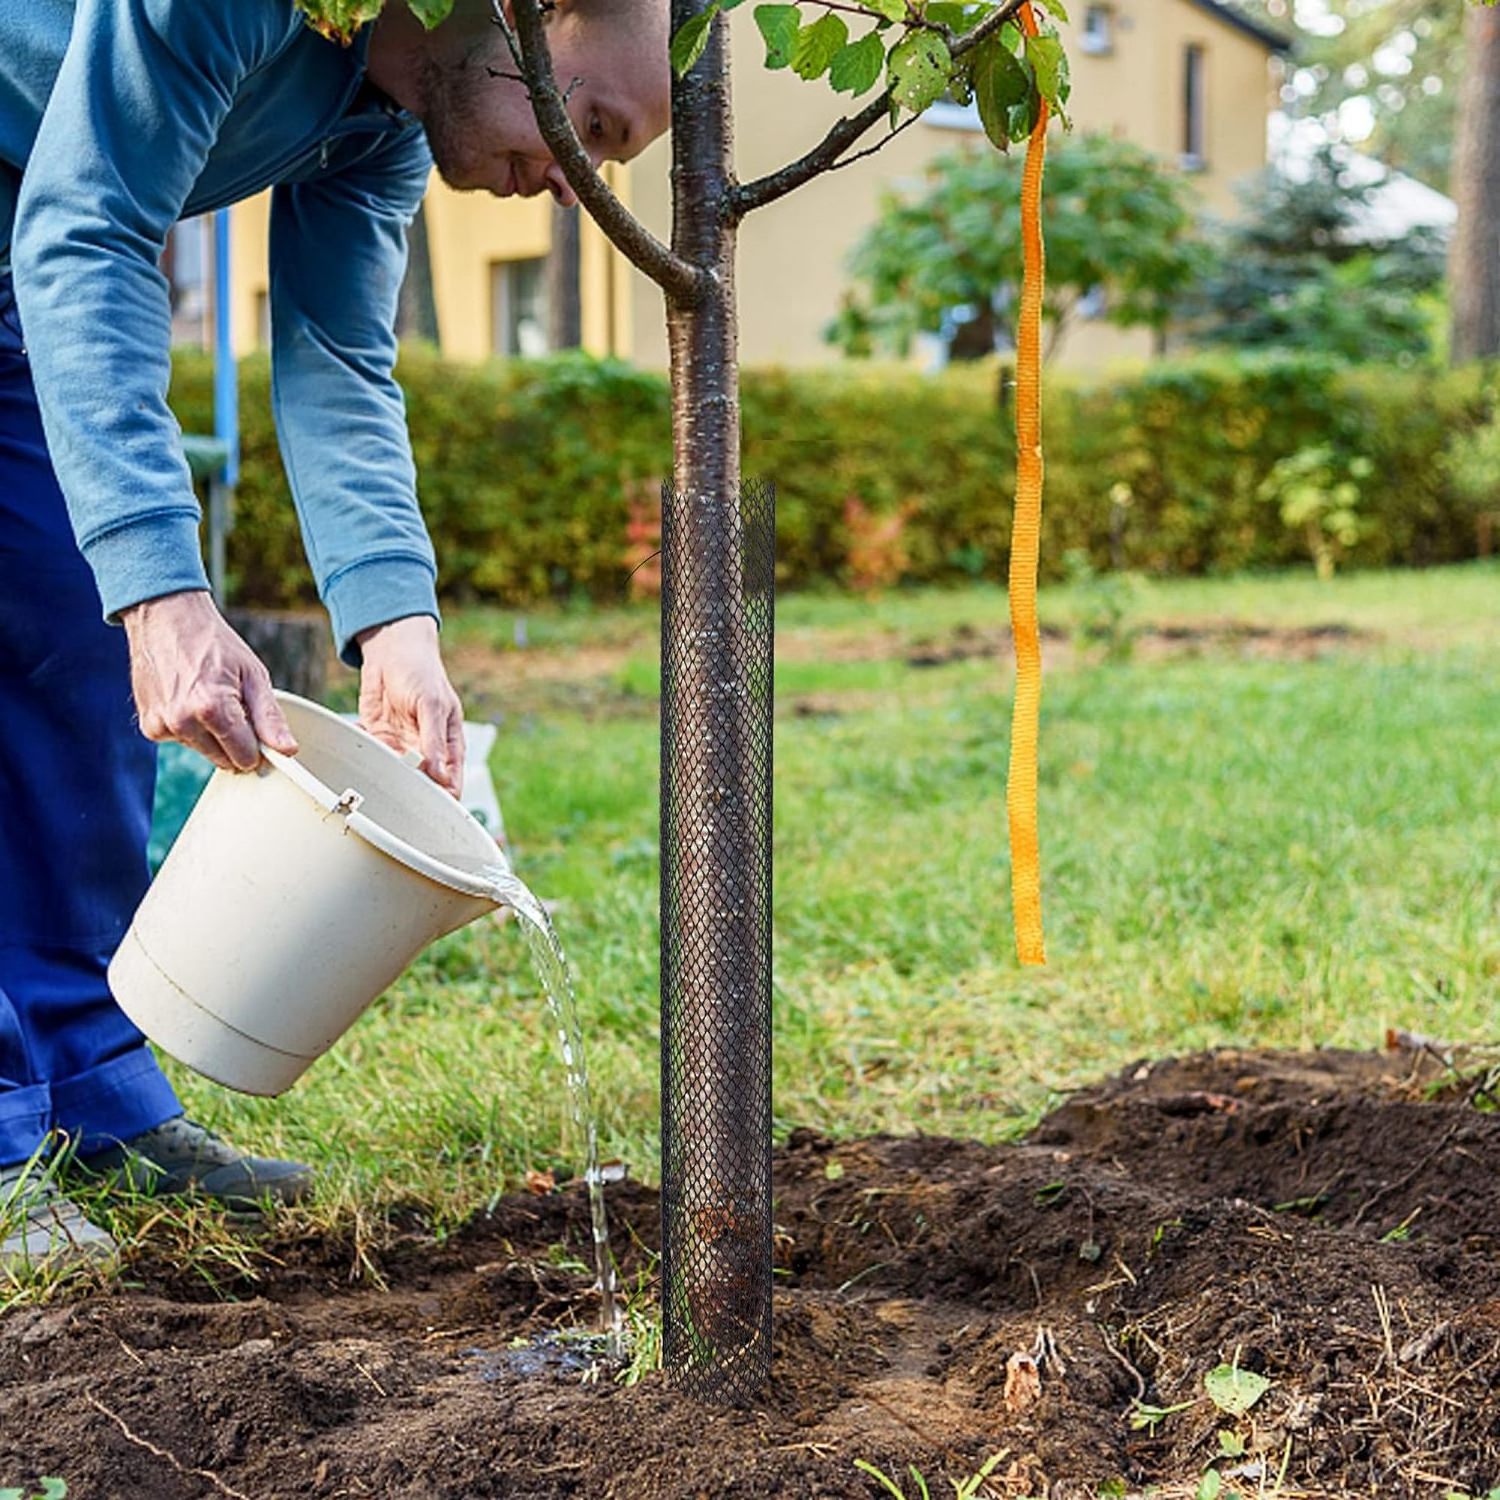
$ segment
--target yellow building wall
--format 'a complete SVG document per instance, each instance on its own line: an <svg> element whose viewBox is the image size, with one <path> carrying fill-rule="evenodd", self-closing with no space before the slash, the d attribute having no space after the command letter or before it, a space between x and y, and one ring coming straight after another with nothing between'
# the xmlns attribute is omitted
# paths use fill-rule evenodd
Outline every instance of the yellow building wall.
<svg viewBox="0 0 1500 1500"><path fill-rule="evenodd" d="M263 193L234 207L231 213L231 335L236 352L242 355L263 346L262 332L266 313L270 193Z"/></svg>
<svg viewBox="0 0 1500 1500"><path fill-rule="evenodd" d="M1206 202L1218 212L1233 209L1232 184L1265 164L1265 121L1273 99L1267 49L1186 0L1120 0L1114 7L1114 51L1103 57L1082 53L1076 34L1067 37L1074 82L1071 108L1075 129L1113 131L1175 162L1181 150L1184 49L1192 41L1206 48L1207 168L1193 177ZM900 132L875 154L819 178L747 218L741 226L738 265L741 361L748 365L825 363L840 356L818 336L839 306L846 256L876 215L881 190L917 186L929 159L968 140L993 150L973 128L931 123L926 116ZM748 5L731 12L737 170L741 181L750 181L804 154L840 116L852 112L848 96L763 65L764 47ZM670 225L670 144L663 138L631 164L636 214L663 239ZM1150 353L1150 335L1097 324L1076 327L1058 351L1062 365L1091 365ZM637 331L633 357L647 368L667 369L668 353L659 291L631 267ZM864 144L882 137L877 128Z"/></svg>
<svg viewBox="0 0 1500 1500"><path fill-rule="evenodd" d="M500 200L486 193L456 193L434 176L425 203L439 327L444 353L456 359L479 361L495 353L492 266L501 261L545 257L550 246L552 198ZM584 347L594 354L630 355L634 318L628 276L631 269L586 213L581 223L580 270ZM236 349L242 353L264 346L267 330L269 192L237 205L232 216L233 290L233 328ZM618 193L627 192L628 171L617 164L606 164L603 176Z"/></svg>
<svg viewBox="0 0 1500 1500"><path fill-rule="evenodd" d="M1190 43L1203 46L1206 66L1206 156L1192 180L1209 208L1222 214L1234 211L1234 184L1265 165L1265 117L1274 103L1268 54L1263 46L1188 0L1115 0L1112 52L1099 57L1083 52L1076 33L1067 37L1074 80L1071 108L1076 130L1116 132L1171 161L1179 160L1183 138L1183 56ZM962 145L992 149L973 125L944 121L941 109L908 126L878 152L816 180L749 217L741 227L737 264L741 360L748 365L811 365L840 358L819 334L837 310L846 282L844 259L876 215L881 191L917 187L931 157ZM444 353L474 361L494 354L493 265L503 260L544 257L550 244L552 199L496 199L484 193L457 194L434 179L426 201L435 293ZM801 156L851 107L848 96L763 66L764 47L749 4L731 11L737 174L746 182ZM591 353L621 355L647 368L668 368L665 314L660 289L624 260L585 214L581 238L583 339ZM234 210L234 326L237 349L248 352L265 339L268 194ZM629 165L607 164L605 178L657 238L670 238L670 144L662 138ZM1058 363L1079 368L1150 355L1151 335L1096 322L1075 324L1059 348Z"/></svg>

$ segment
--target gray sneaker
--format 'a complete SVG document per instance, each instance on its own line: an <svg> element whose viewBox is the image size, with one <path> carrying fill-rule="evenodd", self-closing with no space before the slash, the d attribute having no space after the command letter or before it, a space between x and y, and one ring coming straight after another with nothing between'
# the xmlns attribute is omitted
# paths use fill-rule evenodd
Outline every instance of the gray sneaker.
<svg viewBox="0 0 1500 1500"><path fill-rule="evenodd" d="M105 1260L117 1251L116 1243L108 1233L89 1222L77 1205L60 1193L49 1169L30 1162L0 1168L0 1273L44 1268L58 1269Z"/></svg>
<svg viewBox="0 0 1500 1500"><path fill-rule="evenodd" d="M267 1199L286 1205L300 1201L311 1191L313 1168L297 1162L255 1157L240 1151L185 1116L178 1116L106 1151L75 1159L71 1168L86 1179L103 1180L134 1192L149 1195L190 1195L210 1198L237 1209L262 1207Z"/></svg>

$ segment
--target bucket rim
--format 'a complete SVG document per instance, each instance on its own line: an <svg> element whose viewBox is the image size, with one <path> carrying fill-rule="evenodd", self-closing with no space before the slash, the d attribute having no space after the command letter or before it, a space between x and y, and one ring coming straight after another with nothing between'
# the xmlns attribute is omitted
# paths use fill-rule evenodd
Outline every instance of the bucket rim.
<svg viewBox="0 0 1500 1500"><path fill-rule="evenodd" d="M493 884L479 875L453 867L403 839L359 810L359 787L335 790L298 761L296 756L284 754L263 743L259 745L264 761L325 810L342 816L348 829L380 852L418 874L465 895L503 906ZM274 690L278 702L295 705L297 710L311 713L344 731L359 734L396 764L414 770L403 758L364 728L320 704L284 690ZM455 808L493 847L497 868L509 873L509 862L500 846L463 805L455 801ZM444 795L434 784L434 792Z"/></svg>

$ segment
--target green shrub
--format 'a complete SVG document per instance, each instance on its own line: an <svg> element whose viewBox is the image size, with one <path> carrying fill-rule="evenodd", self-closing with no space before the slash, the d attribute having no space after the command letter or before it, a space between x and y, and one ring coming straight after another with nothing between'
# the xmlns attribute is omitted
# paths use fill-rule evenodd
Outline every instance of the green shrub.
<svg viewBox="0 0 1500 1500"><path fill-rule="evenodd" d="M1063 577L1070 552L1099 569L1128 568L1154 574L1223 572L1307 562L1307 536L1259 496L1278 463L1306 449L1326 449L1339 466L1372 466L1361 488L1359 533L1339 558L1344 566L1425 565L1474 555L1474 509L1454 484L1448 449L1485 419L1494 402L1479 373L1344 367L1313 354L1163 360L1129 375L1097 379L1053 375L1046 396L1047 486L1041 556L1045 576ZM629 541L631 508L652 499L671 470L670 392L665 377L582 355L455 366L413 348L400 364L423 499L448 598L522 604L574 596L619 600L640 549ZM743 473L777 482L779 575L784 586L851 583L850 553L878 518L906 513L900 536L905 580L1005 579L1014 481L1013 411L998 399L1002 374L991 361L925 377L882 365L741 372ZM311 602L313 595L275 443L265 356L242 363L243 468L228 562L235 601L272 607ZM206 430L211 418L211 372L204 356L179 355L172 400L187 430Z"/></svg>
<svg viewBox="0 0 1500 1500"><path fill-rule="evenodd" d="M1445 456L1446 477L1455 501L1472 519L1475 528L1476 548L1481 555L1488 556L1493 550L1495 529L1500 520L1500 416L1492 415L1478 427L1458 431Z"/></svg>

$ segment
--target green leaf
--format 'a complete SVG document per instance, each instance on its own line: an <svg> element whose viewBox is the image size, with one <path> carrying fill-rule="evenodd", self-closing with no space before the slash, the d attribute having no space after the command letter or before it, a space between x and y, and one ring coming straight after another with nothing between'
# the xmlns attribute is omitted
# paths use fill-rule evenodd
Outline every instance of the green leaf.
<svg viewBox="0 0 1500 1500"><path fill-rule="evenodd" d="M990 1456L978 1470L966 1480L961 1483L953 1481L955 1490L955 1500L973 1500L984 1483L998 1466L1005 1454L1006 1450L1000 1450Z"/></svg>
<svg viewBox="0 0 1500 1500"><path fill-rule="evenodd" d="M453 6L453 0L407 0L410 8L428 30L432 30L448 18ZM43 1496L43 1500L53 1500L53 1495L49 1492ZM43 1481L44 1485L50 1481Z"/></svg>
<svg viewBox="0 0 1500 1500"><path fill-rule="evenodd" d="M997 39L991 37L976 50L973 72L973 86L981 122L990 141L1001 150L1007 149L1012 139L1011 122L1013 108L1025 103L1031 91L1031 80L1021 61Z"/></svg>
<svg viewBox="0 0 1500 1500"><path fill-rule="evenodd" d="M959 7L963 10L963 16L953 23L953 28L962 36L995 13L995 7L986 0L980 5L974 5L971 0L966 0L965 5ZM939 0L940 4L946 0Z"/></svg>
<svg viewBox="0 0 1500 1500"><path fill-rule="evenodd" d="M1245 1441L1241 1435L1232 1429L1218 1429L1217 1436L1221 1456L1232 1459L1243 1457L1246 1451Z"/></svg>
<svg viewBox="0 0 1500 1500"><path fill-rule="evenodd" d="M919 113L940 97L946 89L953 69L952 57L944 40L932 32L914 32L900 41L892 51L889 64L890 85L893 101Z"/></svg>
<svg viewBox="0 0 1500 1500"><path fill-rule="evenodd" d="M800 29L796 38L791 63L793 70L802 78L812 80L822 75L828 68L833 59L848 41L848 27L839 16L830 12L815 22Z"/></svg>
<svg viewBox="0 0 1500 1500"><path fill-rule="evenodd" d="M706 47L714 17L722 7L722 0L712 0L708 6L685 22L672 40L670 51L671 62L676 76L681 78L693 67Z"/></svg>
<svg viewBox="0 0 1500 1500"><path fill-rule="evenodd" d="M1041 5L1056 18L1065 23L1070 23L1070 17L1063 0L1037 0Z"/></svg>
<svg viewBox="0 0 1500 1500"><path fill-rule="evenodd" d="M35 1500L66 1500L68 1493L68 1486L65 1480L55 1477L44 1477L39 1482L42 1490Z"/></svg>
<svg viewBox="0 0 1500 1500"><path fill-rule="evenodd" d="M1038 89L1042 96L1053 109L1061 115L1071 91L1071 85L1067 57L1060 39L1048 36L1027 36L1026 41L1026 56L1034 72Z"/></svg>
<svg viewBox="0 0 1500 1500"><path fill-rule="evenodd" d="M1009 132L1012 140L1019 141L1027 139L1035 129L1040 116L1042 104L1042 97L1032 81L1030 86L1027 99L1011 109L1009 117Z"/></svg>
<svg viewBox="0 0 1500 1500"><path fill-rule="evenodd" d="M953 0L931 0L922 13L925 19L935 24L946 26L955 31L963 30L965 19L965 6Z"/></svg>
<svg viewBox="0 0 1500 1500"><path fill-rule="evenodd" d="M1210 1468L1203 1473L1197 1488L1195 1500L1217 1500L1222 1491L1222 1478L1217 1470Z"/></svg>
<svg viewBox="0 0 1500 1500"><path fill-rule="evenodd" d="M1207 1395L1219 1409L1232 1416L1240 1416L1252 1408L1270 1388L1271 1381L1260 1374L1228 1364L1222 1364L1205 1375L1204 1382Z"/></svg>
<svg viewBox="0 0 1500 1500"><path fill-rule="evenodd" d="M907 16L906 0L858 0L862 6L889 21L896 22L905 20Z"/></svg>
<svg viewBox="0 0 1500 1500"><path fill-rule="evenodd" d="M845 1176L845 1170L843 1164L836 1160L830 1160L825 1167L825 1178L830 1181L839 1181Z"/></svg>
<svg viewBox="0 0 1500 1500"><path fill-rule="evenodd" d="M861 1459L855 1459L854 1466L877 1480L885 1490L899 1500L906 1500L903 1490L887 1475L867 1460Z"/></svg>
<svg viewBox="0 0 1500 1500"><path fill-rule="evenodd" d="M308 25L325 37L347 44L351 42L359 28L379 15L383 5L383 0L297 0L298 7L307 17Z"/></svg>
<svg viewBox="0 0 1500 1500"><path fill-rule="evenodd" d="M830 66L830 85L837 91L847 91L857 96L865 92L878 81L884 64L885 50L877 32L872 31L859 40L848 44L834 57Z"/></svg>
<svg viewBox="0 0 1500 1500"><path fill-rule="evenodd" d="M967 107L973 103L972 59L964 59L958 63L949 79L949 97L958 104Z"/></svg>
<svg viewBox="0 0 1500 1500"><path fill-rule="evenodd" d="M766 43L767 49L766 68L775 70L789 66L800 26L800 11L796 4L762 4L756 6L754 13L756 23Z"/></svg>

